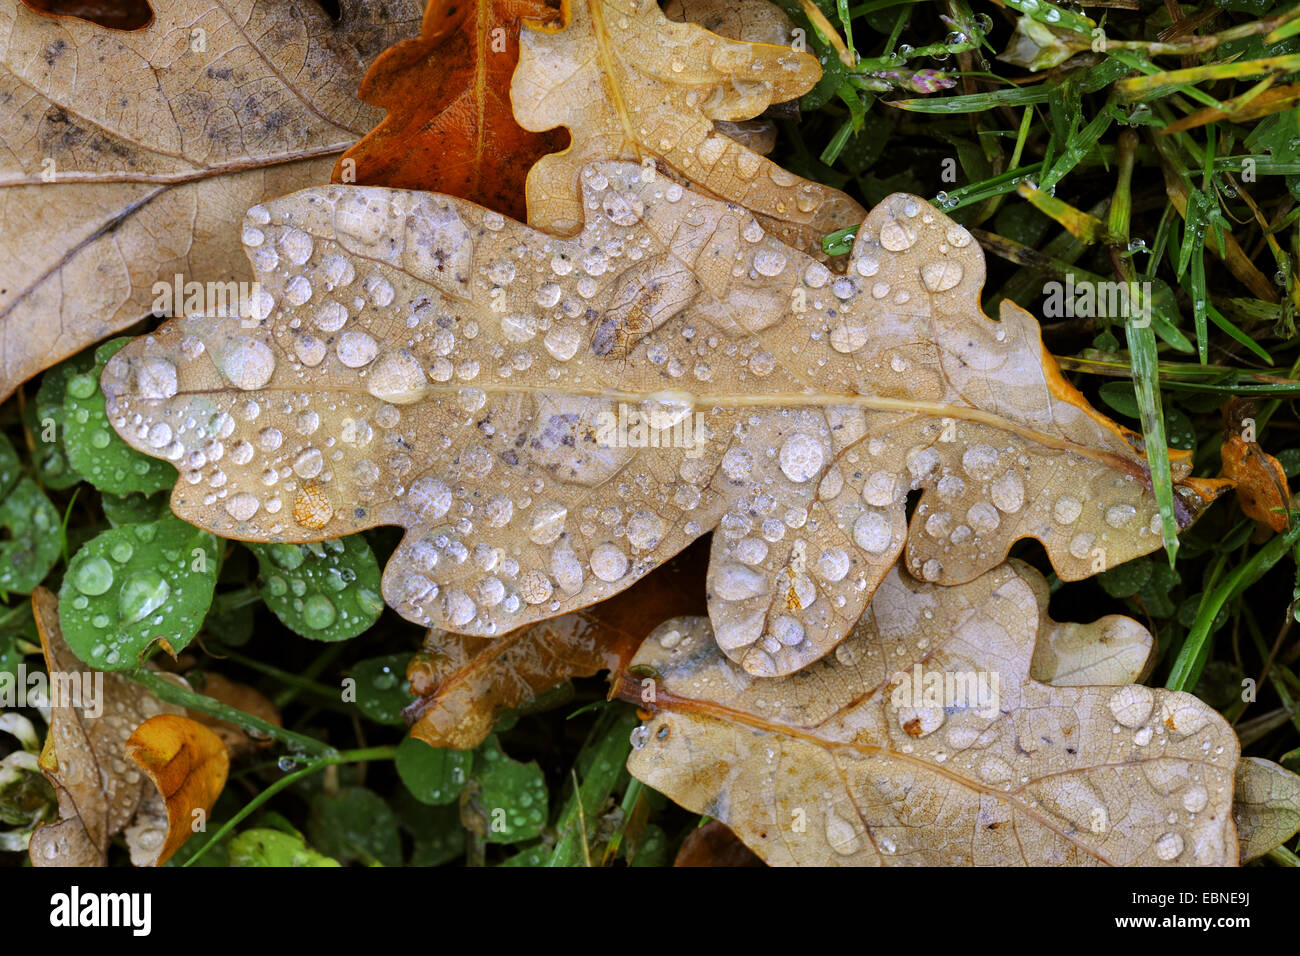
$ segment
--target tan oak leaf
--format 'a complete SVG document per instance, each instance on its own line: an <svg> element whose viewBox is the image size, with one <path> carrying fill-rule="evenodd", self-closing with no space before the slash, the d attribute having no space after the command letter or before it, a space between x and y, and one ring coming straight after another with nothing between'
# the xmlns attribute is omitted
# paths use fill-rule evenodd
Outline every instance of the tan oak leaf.
<svg viewBox="0 0 1300 956"><path fill-rule="evenodd" d="M588 166L584 181L587 225L575 239L550 236L453 197L368 187L324 186L251 208L242 232L262 293L253 316L177 318L117 353L102 376L110 421L128 443L181 469L170 503L177 515L227 538L264 541L317 541L388 523L408 531L383 575L384 599L410 621L488 638L609 598L712 529L708 608L721 648L753 674L788 674L826 654L845 636L900 553L912 575L944 586L969 581L1000 563L1016 539L1038 538L1062 580L1075 580L1158 548L1162 537L1144 456L1129 433L1094 411L1062 377L1042 345L1035 318L1007 302L994 322L979 311L984 257L968 232L916 197L896 193L876 207L861 226L845 276L768 235L748 210L685 189L662 177L647 183L635 163ZM1190 455L1174 453L1179 525L1190 524L1221 486L1189 477ZM921 493L908 526L908 494Z"/></svg>
<svg viewBox="0 0 1300 956"><path fill-rule="evenodd" d="M1233 810L1241 845L1241 857L1243 862L1262 856L1293 837L1300 829L1300 777L1271 761L1256 757L1243 757L1237 769Z"/></svg>
<svg viewBox="0 0 1300 956"><path fill-rule="evenodd" d="M720 819L768 863L781 865L1236 865L1239 851L1231 810L1239 743L1218 712L1189 694L1136 685L1079 687L1045 685L1029 675L1035 642L1052 625L1036 570L1013 560L967 583L943 588L917 581L894 569L880 587L868 611L834 654L792 676L775 681L746 674L718 651L705 618L681 618L665 623L641 646L626 695L656 712L640 729L627 765L634 776L690 810ZM656 674L654 702L647 705L640 681L645 673Z"/></svg>
<svg viewBox="0 0 1300 956"><path fill-rule="evenodd" d="M380 120L382 113L355 98L366 64L392 43L419 30L418 0L343 0L337 24L312 0L238 0L216 5L196 0L154 0L154 19L146 28L129 32L111 30L72 16L48 17L15 2L0 4L0 329L0 400L33 374L148 315L160 298L154 283L201 282L206 293L233 302L248 274L234 227L248 205L328 180L335 157ZM171 296L163 306L180 315L183 306Z"/></svg>
<svg viewBox="0 0 1300 956"><path fill-rule="evenodd" d="M653 0L565 0L566 21L561 27L525 25L510 93L515 116L522 128L540 133L563 125L572 135L569 148L541 158L529 172L526 184L529 223L544 231L568 236L583 229L581 170L588 162L619 159L642 162L644 178L655 177L658 163L683 182L754 211L766 229L800 249L816 251L824 234L861 220L864 210L845 193L798 177L716 129L714 123L749 120L774 103L792 99L812 89L822 73L815 57L785 45L724 38L695 24L671 21ZM737 20L735 29L766 35L768 20L754 16Z"/></svg>

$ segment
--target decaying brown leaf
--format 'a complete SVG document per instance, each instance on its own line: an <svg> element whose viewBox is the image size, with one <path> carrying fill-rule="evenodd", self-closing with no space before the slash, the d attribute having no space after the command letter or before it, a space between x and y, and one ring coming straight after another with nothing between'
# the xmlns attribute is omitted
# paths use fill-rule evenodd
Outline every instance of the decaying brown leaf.
<svg viewBox="0 0 1300 956"><path fill-rule="evenodd" d="M435 747L470 750L482 743L503 711L524 706L546 691L573 677L590 676L604 669L617 674L630 662L642 640L664 617L704 613L705 607L702 583L707 562L707 549L695 544L609 600L592 607L518 629L497 639L486 639L434 629L426 637L423 652L413 658L407 672L413 694L420 698L407 709L412 735Z"/></svg>
<svg viewBox="0 0 1300 956"><path fill-rule="evenodd" d="M564 27L525 28L520 39L520 58L510 86L515 118L524 129L541 132L564 126L572 135L569 149L539 159L526 177L529 224L552 234L569 235L580 231L585 220L581 172L587 162L622 159L645 163L644 177L654 177L657 164L696 189L742 205L758 215L764 228L798 248L816 252L822 235L860 220L865 210L844 193L797 177L714 128L715 121L747 121L774 103L790 100L810 90L822 74L816 57L784 45L726 39L695 24L670 21L653 0L566 0ZM755 16L738 21L738 31L767 29Z"/></svg>
<svg viewBox="0 0 1300 956"><path fill-rule="evenodd" d="M60 676L77 695L58 697L53 691L49 733L39 763L58 795L60 821L39 827L30 838L30 857L34 866L104 866L111 836L126 829L132 850L154 851L165 843L165 818L159 826L152 803L162 804L155 788L137 768L127 763L125 745L133 730L155 715L180 713L180 709L159 700L142 687L118 674L94 672L81 663L64 642L57 618L58 596L40 587L31 596L49 673Z"/></svg>
<svg viewBox="0 0 1300 956"><path fill-rule="evenodd" d="M1237 433L1226 435L1220 449L1223 476L1234 482L1238 502L1243 513L1268 529L1278 533L1287 531L1291 506L1291 495L1286 474L1280 462L1254 442L1247 442Z"/></svg>
<svg viewBox="0 0 1300 956"><path fill-rule="evenodd" d="M451 197L366 187L324 186L250 209L243 234L262 291L252 318L177 318L116 354L102 376L110 419L126 441L181 468L170 503L177 515L227 538L268 541L329 539L386 523L408 529L383 576L384 598L407 619L461 633L491 637L610 597L713 528L708 607L721 648L753 674L788 674L823 656L845 636L904 547L908 572L939 585L960 584L999 564L1017 538L1039 538L1062 580L1075 580L1158 548L1162 539L1145 460L1128 433L1093 410L1062 377L1041 343L1036 319L1008 302L992 322L978 308L985 262L971 234L916 197L896 193L866 217L844 276L767 235L750 213L663 179L646 182L635 164L607 163L586 170L587 227L577 239L557 239ZM1190 455L1174 452L1179 525L1190 523L1222 485L1189 477ZM908 529L907 493L922 490Z"/></svg>
<svg viewBox="0 0 1300 956"><path fill-rule="evenodd" d="M559 12L542 0L428 0L420 36L401 42L378 58L366 75L359 94L365 102L388 110L385 120L341 158L334 171L334 181L441 192L472 200L515 218L525 218L524 183L529 168L539 157L564 147L567 138L562 132L530 133L516 125L509 100L510 78L517 63L520 25L525 18L543 19Z"/></svg>
<svg viewBox="0 0 1300 956"><path fill-rule="evenodd" d="M1242 863L1261 856L1292 838L1300 828L1300 777L1288 771L1274 762L1255 757L1244 757L1237 767L1233 812L1240 841Z"/></svg>
<svg viewBox="0 0 1300 956"><path fill-rule="evenodd" d="M217 6L197 0L156 0L154 21L146 28L125 33L69 16L49 17L12 2L0 6L0 101L5 119L0 148L0 400L32 374L149 314L157 298L155 282L220 283L227 302L238 298L224 286L249 279L233 227L250 204L328 179L335 156L378 122L382 113L357 101L356 88L368 62L389 45L419 29L419 0L343 0L337 25L313 0L242 0Z"/></svg>
<svg viewBox="0 0 1300 956"><path fill-rule="evenodd" d="M1230 727L1215 711L1191 695L1132 684L1115 687L1056 687L1029 676L1035 640L1048 627L1044 600L1031 568L1013 560L970 582L942 589L892 571L854 632L831 656L778 682L745 674L718 652L704 618L683 618L665 623L644 643L632 666L658 673L652 716L627 764L633 775L688 809L721 819L768 863L815 865L1233 865L1238 849L1231 810L1239 745Z"/></svg>
<svg viewBox="0 0 1300 956"><path fill-rule="evenodd" d="M125 755L145 772L165 803L165 839L140 859L133 851L133 864L159 866L166 862L195 831L194 824L197 818L204 822L224 787L229 769L229 754L223 739L198 721L177 714L161 714L150 718L135 729L125 743Z"/></svg>
<svg viewBox="0 0 1300 956"><path fill-rule="evenodd" d="M690 832L684 840L674 860L674 867L747 867L762 866L764 862L738 839L724 824L717 820L711 820Z"/></svg>

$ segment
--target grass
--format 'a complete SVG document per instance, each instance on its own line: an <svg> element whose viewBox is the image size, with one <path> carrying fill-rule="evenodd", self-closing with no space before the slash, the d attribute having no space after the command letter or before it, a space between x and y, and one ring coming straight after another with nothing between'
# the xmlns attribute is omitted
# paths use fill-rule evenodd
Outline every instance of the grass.
<svg viewBox="0 0 1300 956"><path fill-rule="evenodd" d="M826 76L801 102L801 121L782 120L775 160L804 176L846 190L868 206L897 190L916 192L974 231L988 255L987 313L1006 297L1042 316L1046 283L1064 280L1150 282L1150 325L1106 317L1044 318L1044 342L1092 403L1145 435L1167 549L1063 588L1053 577L1053 617L1068 621L1117 612L1133 615L1157 635L1160 653L1148 683L1197 693L1237 727L1246 751L1300 771L1300 643L1294 634L1298 521L1282 534L1261 531L1228 495L1178 538L1166 444L1191 451L1197 475L1217 475L1226 403L1255 422L1255 438L1294 478L1300 471L1300 347L1295 320L1300 301L1300 8L1266 0L1224 0L1217 4L1152 3L1082 9L1034 0L1006 0L1002 5L954 0L777 0L804 30ZM391 705L402 660L419 646L422 632L387 609L362 637L335 644L312 643L270 612L259 597L259 563L246 547L222 541L221 567L203 638L181 651L188 663L256 686L282 709L282 729L139 671L134 675L169 699L229 719L266 742L262 756L239 762L213 815L212 837L190 840L175 863L213 864L230 859L230 834L253 827L305 835L310 846L348 863L583 865L608 861L665 864L698 820L629 778L622 766L633 721L625 704L607 704L602 679L578 680L550 709L508 716L478 754L440 762L407 743ZM64 519L62 558L44 582L55 589L81 545L108 527L105 512L118 504L83 482L61 483L40 467L35 382L0 408L0 423ZM13 592L0 612L0 660L8 667L33 654L35 635L23 595ZM491 795L541 795L545 827L526 821L501 838L490 828ZM396 541L388 528L364 535L381 568ZM356 704L340 701L339 687L358 673L373 685ZM823 242L830 256L850 251L853 225ZM1042 548L1022 541L1014 553L1050 573ZM433 784L438 773L457 781L450 798ZM1297 864L1294 841L1269 861ZM24 807L51 795L26 792Z"/></svg>

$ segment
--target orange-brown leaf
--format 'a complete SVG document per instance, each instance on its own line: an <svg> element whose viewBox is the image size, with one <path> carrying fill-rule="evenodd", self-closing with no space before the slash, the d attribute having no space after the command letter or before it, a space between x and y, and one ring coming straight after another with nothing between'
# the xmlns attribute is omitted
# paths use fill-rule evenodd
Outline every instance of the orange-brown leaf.
<svg viewBox="0 0 1300 956"><path fill-rule="evenodd" d="M1279 533L1285 531L1288 525L1288 511L1291 498L1287 478L1280 462L1253 442L1246 442L1239 434L1229 434L1221 446L1222 474L1236 483L1236 493L1242 512L1249 517Z"/></svg>
<svg viewBox="0 0 1300 956"><path fill-rule="evenodd" d="M531 165L543 155L564 148L568 138L562 131L525 132L514 120L509 95L510 79L518 59L520 23L525 19L553 20L558 12L543 0L428 0L420 36L400 42L378 58L362 82L361 100L388 110L387 118L374 130L344 154L334 169L334 182L347 182L348 161L355 163L356 183L443 192L477 202L517 219L525 219L524 182Z"/></svg>
<svg viewBox="0 0 1300 956"><path fill-rule="evenodd" d="M493 641L435 629L428 632L423 653L415 655L407 671L413 693L421 698L407 712L417 719L411 733L432 746L466 750L481 744L501 712L527 704L544 692L573 677L590 676L603 669L619 674L630 661L645 636L666 617L705 613L703 581L709 550L699 541L626 590L592 607L513 631Z"/></svg>
<svg viewBox="0 0 1300 956"><path fill-rule="evenodd" d="M135 30L148 26L154 19L153 12L146 0L20 0L24 5L35 12L56 17L74 17L86 20L111 29L122 30Z"/></svg>
<svg viewBox="0 0 1300 956"><path fill-rule="evenodd" d="M136 728L126 742L126 754L152 781L165 801L167 824L166 838L151 861L152 865L163 865L192 834L196 810L201 810L205 820L224 787L229 767L228 751L221 738L198 721L179 715L163 714L152 718Z"/></svg>
<svg viewBox="0 0 1300 956"><path fill-rule="evenodd" d="M693 831L687 836L678 852L673 867L759 867L764 865L762 860L752 851L724 824L717 820L712 820Z"/></svg>

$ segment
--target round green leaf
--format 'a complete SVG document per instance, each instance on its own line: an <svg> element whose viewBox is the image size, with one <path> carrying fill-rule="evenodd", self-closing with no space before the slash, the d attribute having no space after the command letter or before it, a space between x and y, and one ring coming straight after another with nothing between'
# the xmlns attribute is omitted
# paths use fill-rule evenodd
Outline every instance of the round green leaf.
<svg viewBox="0 0 1300 956"><path fill-rule="evenodd" d="M480 785L476 800L487 817L487 841L495 843L514 843L538 837L547 820L547 791L544 776L536 762L524 764L505 756L493 734L476 751L473 775Z"/></svg>
<svg viewBox="0 0 1300 956"><path fill-rule="evenodd" d="M241 833L230 840L228 849L231 865L243 867L339 867L339 862L306 846L301 836L267 828L254 828Z"/></svg>
<svg viewBox="0 0 1300 956"><path fill-rule="evenodd" d="M152 495L137 493L122 495L107 493L101 494L101 501L104 513L110 523L115 527L130 524L152 522L170 513L167 493L159 492Z"/></svg>
<svg viewBox="0 0 1300 956"><path fill-rule="evenodd" d="M412 655L408 652L372 658L358 662L348 674L355 682L355 704L366 717L379 723L403 727L402 710L415 700L405 676L407 665Z"/></svg>
<svg viewBox="0 0 1300 956"><path fill-rule="evenodd" d="M398 819L386 801L372 791L359 787L343 787L335 795L319 791L311 800L307 830L312 842L323 852L344 863L356 860L369 864L377 862L387 866L401 866L402 858Z"/></svg>
<svg viewBox="0 0 1300 956"><path fill-rule="evenodd" d="M364 632L378 620L384 606L380 588L380 574L377 562L363 535L353 535L345 538L298 545L288 544L248 545L258 559L262 581L262 597L267 605L286 626L304 637L327 642L346 640Z"/></svg>
<svg viewBox="0 0 1300 956"><path fill-rule="evenodd" d="M456 799L466 783L473 760L473 752L435 748L414 737L406 737L398 747L395 763L398 774L412 795L422 803L433 805L446 804Z"/></svg>
<svg viewBox="0 0 1300 956"><path fill-rule="evenodd" d="M10 535L0 543L0 591L29 593L45 578L59 558L62 544L60 515L35 482L24 476L0 505L0 528L8 529Z"/></svg>
<svg viewBox="0 0 1300 956"><path fill-rule="evenodd" d="M39 482L46 488L60 489L72 486L81 480L81 476L69 461L64 443L65 432L64 403L66 383L80 371L74 361L68 361L48 370L43 377L33 402L27 406L27 424L36 443L34 461Z"/></svg>
<svg viewBox="0 0 1300 956"><path fill-rule="evenodd" d="M194 638L213 599L218 567L216 537L171 515L150 523L130 525L106 531L85 544L72 558L59 595L59 616L67 642L80 659L100 670L117 670L137 665L157 639L164 639L178 652Z"/></svg>
<svg viewBox="0 0 1300 956"><path fill-rule="evenodd" d="M6 436L0 434L0 496L6 494L17 482L21 473L21 465L17 454L12 444Z"/></svg>
<svg viewBox="0 0 1300 956"><path fill-rule="evenodd" d="M106 417L104 397L99 387L100 376L109 358L127 344L130 338L121 338L104 344L95 351L95 365L88 371L74 375L67 381L64 399L64 443L68 459L74 469L99 490L117 494L136 492L149 493L174 486L177 476L177 470L166 461L144 455L128 446L116 433ZM169 444L162 432L158 425L157 447L161 449Z"/></svg>

